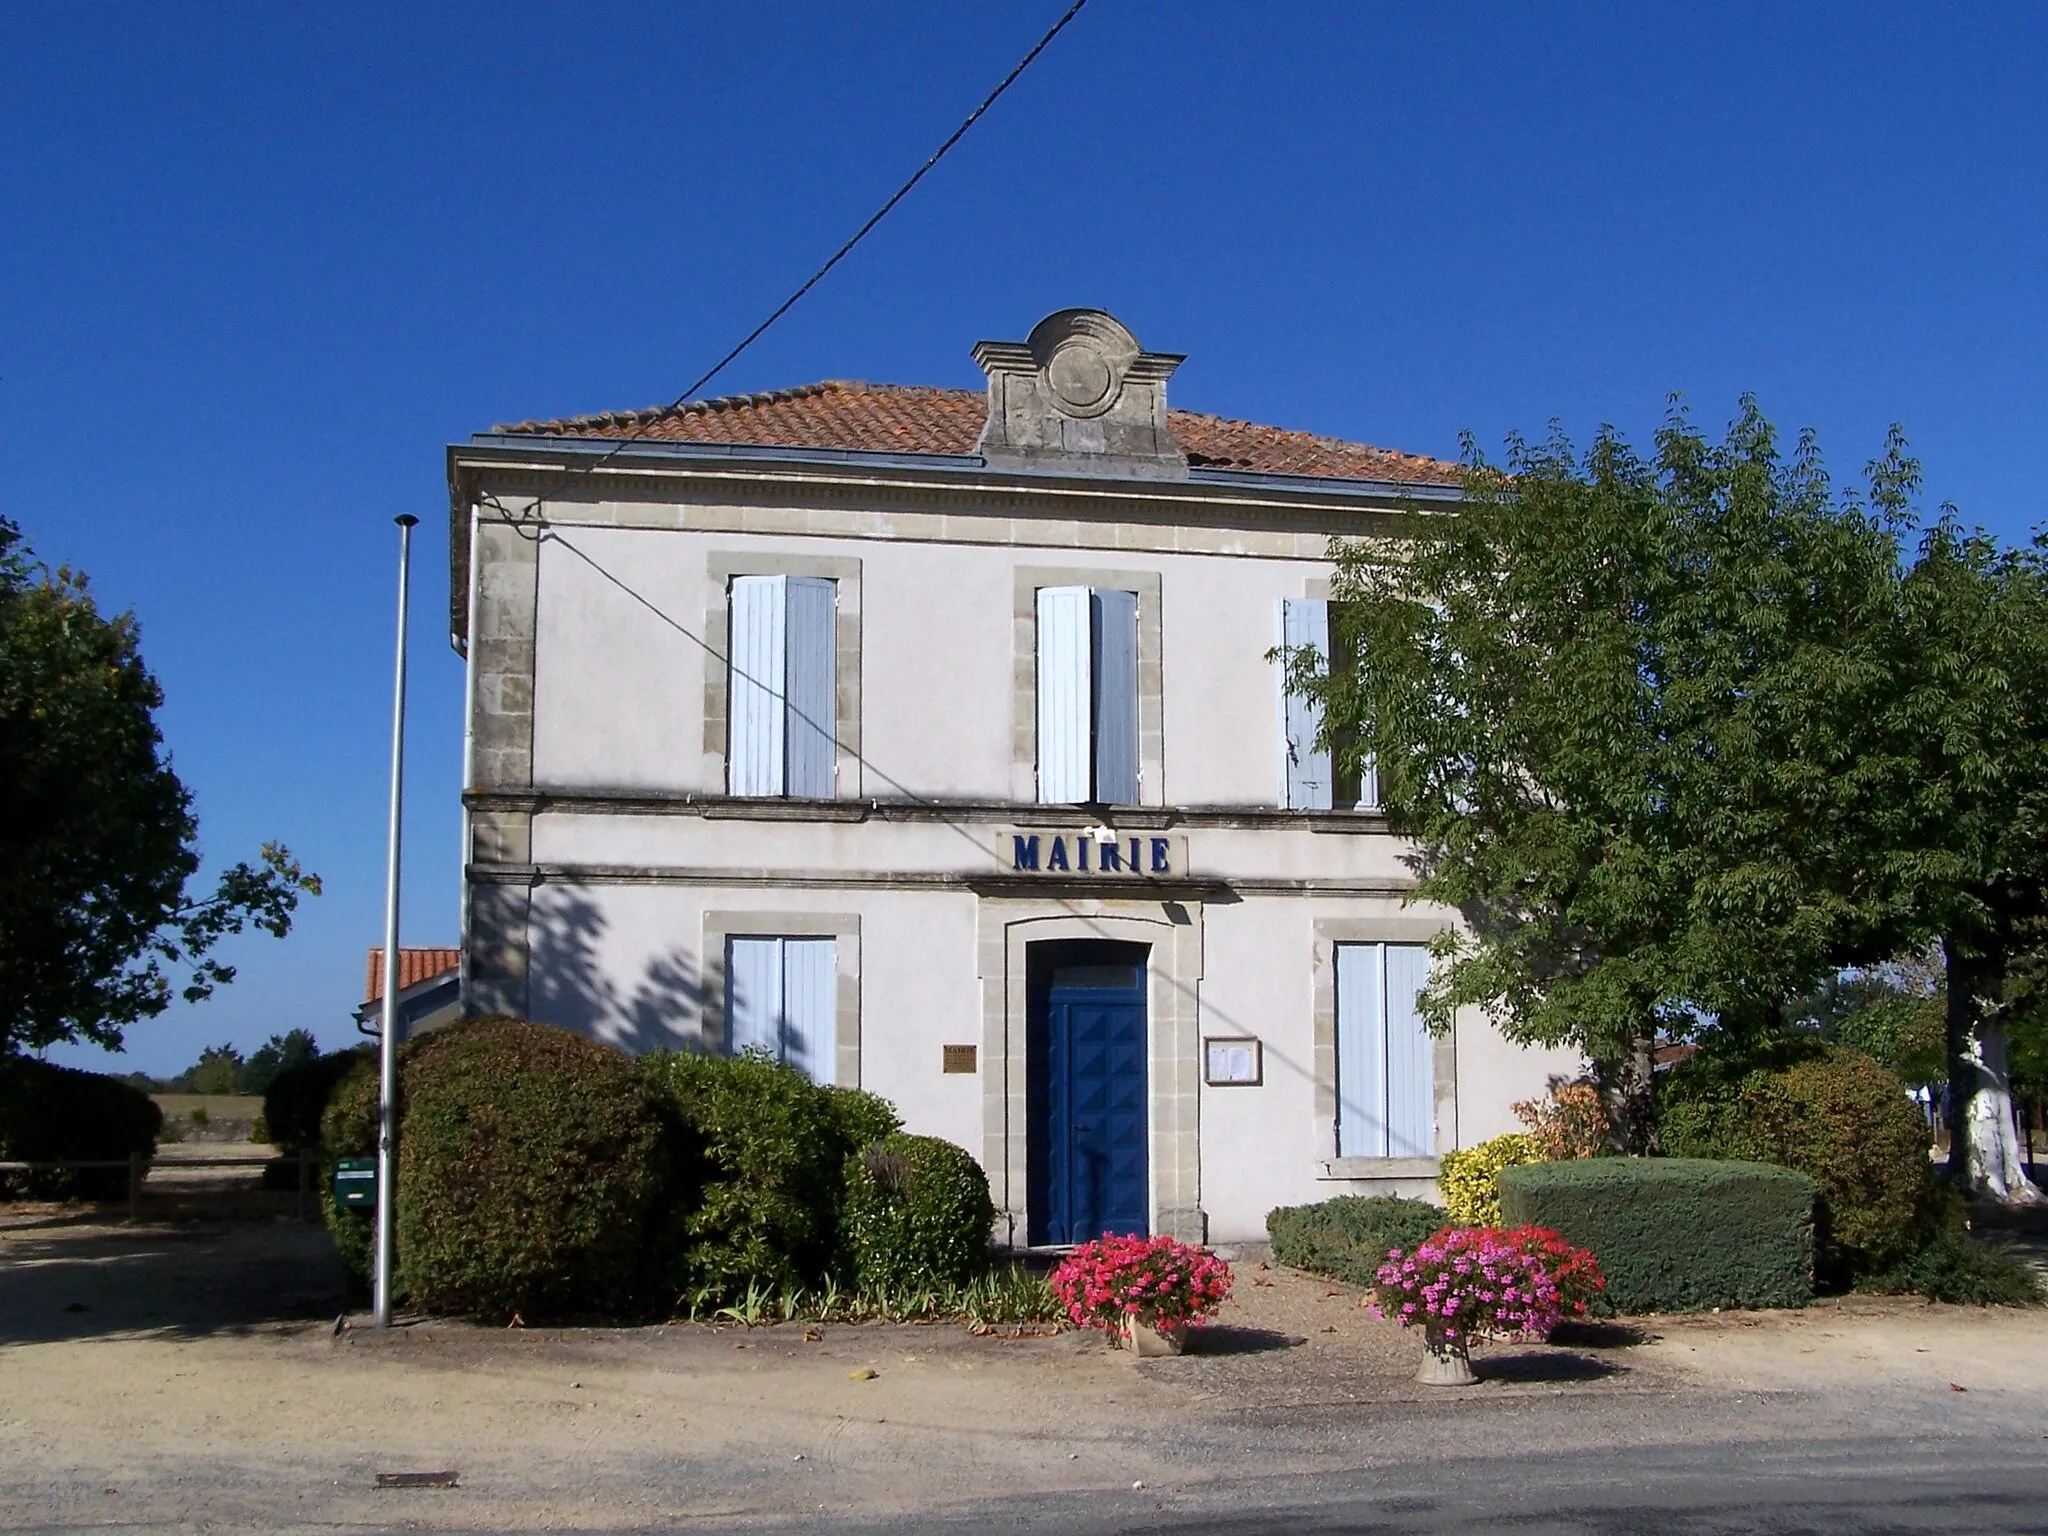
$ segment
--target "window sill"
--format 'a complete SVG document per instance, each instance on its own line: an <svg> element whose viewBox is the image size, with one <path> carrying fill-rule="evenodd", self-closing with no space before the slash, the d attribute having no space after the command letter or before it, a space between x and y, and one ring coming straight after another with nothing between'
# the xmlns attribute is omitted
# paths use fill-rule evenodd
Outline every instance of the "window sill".
<svg viewBox="0 0 2048 1536"><path fill-rule="evenodd" d="M1436 1179L1439 1173L1439 1159L1434 1156L1420 1157L1386 1158L1355 1157L1326 1160L1318 1163L1317 1179L1325 1180Z"/></svg>

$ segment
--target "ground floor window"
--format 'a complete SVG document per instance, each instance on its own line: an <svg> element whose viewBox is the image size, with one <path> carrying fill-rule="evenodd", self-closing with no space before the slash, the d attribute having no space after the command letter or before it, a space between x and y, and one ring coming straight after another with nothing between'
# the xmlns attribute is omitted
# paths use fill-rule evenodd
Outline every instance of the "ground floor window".
<svg viewBox="0 0 2048 1536"><path fill-rule="evenodd" d="M726 1043L732 1053L758 1048L823 1084L835 1082L836 1040L836 941L829 937L783 936L732 936L726 946L727 1008Z"/></svg>
<svg viewBox="0 0 2048 1536"><path fill-rule="evenodd" d="M1428 977L1428 950L1421 944L1345 943L1335 945L1337 1106L1336 1157L1419 1157L1435 1155L1433 1043L1423 1027L1416 1000Z"/></svg>

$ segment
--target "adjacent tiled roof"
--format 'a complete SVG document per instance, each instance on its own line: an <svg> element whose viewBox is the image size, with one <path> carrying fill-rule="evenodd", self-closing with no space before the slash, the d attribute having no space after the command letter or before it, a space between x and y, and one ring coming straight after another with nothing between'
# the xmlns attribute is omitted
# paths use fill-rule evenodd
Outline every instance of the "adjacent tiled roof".
<svg viewBox="0 0 2048 1536"><path fill-rule="evenodd" d="M956 455L973 455L987 415L987 396L979 390L826 381L797 388L693 402L676 409L665 407L502 425L493 430L505 434L589 438L635 438L658 441ZM1456 485L1459 469L1447 462L1346 441L1183 410L1169 410L1169 424L1194 466L1312 477Z"/></svg>
<svg viewBox="0 0 2048 1536"><path fill-rule="evenodd" d="M460 949L451 947L409 947L400 949L398 971L401 994L421 982L457 971L460 965ZM369 951L365 1002L375 1002L383 997L384 952L380 946Z"/></svg>

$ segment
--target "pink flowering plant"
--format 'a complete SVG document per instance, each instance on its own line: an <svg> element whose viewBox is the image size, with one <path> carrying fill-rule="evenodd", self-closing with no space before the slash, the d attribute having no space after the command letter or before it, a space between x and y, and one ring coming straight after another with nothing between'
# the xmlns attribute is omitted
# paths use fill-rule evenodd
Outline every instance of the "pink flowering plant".
<svg viewBox="0 0 2048 1536"><path fill-rule="evenodd" d="M1531 1250L1520 1234L1482 1228L1445 1228L1407 1252L1394 1248L1378 1270L1372 1300L1373 1313L1453 1340L1486 1337L1546 1337L1566 1311L1550 1257Z"/></svg>
<svg viewBox="0 0 2048 1536"><path fill-rule="evenodd" d="M1076 1325L1121 1332L1127 1319L1155 1328L1200 1324L1208 1320L1231 1292L1230 1266L1207 1250L1164 1236L1146 1237L1107 1235L1078 1247L1057 1266L1048 1278L1051 1288Z"/></svg>

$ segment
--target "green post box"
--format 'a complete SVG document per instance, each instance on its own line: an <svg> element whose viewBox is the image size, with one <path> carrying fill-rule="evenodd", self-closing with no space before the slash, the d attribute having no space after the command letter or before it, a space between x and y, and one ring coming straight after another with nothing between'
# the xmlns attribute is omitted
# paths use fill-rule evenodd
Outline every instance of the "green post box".
<svg viewBox="0 0 2048 1536"><path fill-rule="evenodd" d="M345 1157L336 1159L333 1176L333 1188L337 1206L343 1208L375 1207L377 1166L375 1157Z"/></svg>

